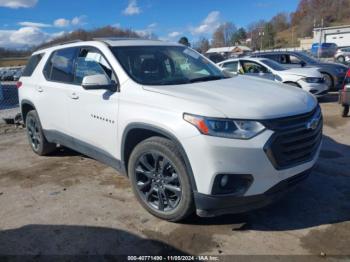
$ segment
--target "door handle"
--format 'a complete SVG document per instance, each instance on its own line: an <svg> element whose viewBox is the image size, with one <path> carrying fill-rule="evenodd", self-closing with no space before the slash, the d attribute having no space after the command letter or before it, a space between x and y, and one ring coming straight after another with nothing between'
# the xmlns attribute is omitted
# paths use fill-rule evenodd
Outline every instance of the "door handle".
<svg viewBox="0 0 350 262"><path fill-rule="evenodd" d="M40 94L41 93L45 90L41 87L38 87L37 90Z"/></svg>
<svg viewBox="0 0 350 262"><path fill-rule="evenodd" d="M75 93L71 93L70 97L75 100L79 99L79 96L74 92Z"/></svg>

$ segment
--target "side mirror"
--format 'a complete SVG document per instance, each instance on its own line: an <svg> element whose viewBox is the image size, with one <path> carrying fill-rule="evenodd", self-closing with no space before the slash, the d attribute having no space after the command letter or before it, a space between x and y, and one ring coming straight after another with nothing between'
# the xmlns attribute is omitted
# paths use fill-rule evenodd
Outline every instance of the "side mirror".
<svg viewBox="0 0 350 262"><path fill-rule="evenodd" d="M82 87L87 90L107 90L114 91L114 93L117 89L117 86L115 82L110 80L106 75L102 74L98 74L96 75L84 76L82 83Z"/></svg>
<svg viewBox="0 0 350 262"><path fill-rule="evenodd" d="M227 77L231 78L232 77L236 75L237 75L237 73L229 71L228 69L222 68L222 70L221 70L224 76Z"/></svg>

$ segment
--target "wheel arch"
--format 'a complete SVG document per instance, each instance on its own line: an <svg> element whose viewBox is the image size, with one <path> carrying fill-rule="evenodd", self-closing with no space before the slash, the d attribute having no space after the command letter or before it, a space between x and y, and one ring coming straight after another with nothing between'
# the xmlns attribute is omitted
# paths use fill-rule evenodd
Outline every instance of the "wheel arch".
<svg viewBox="0 0 350 262"><path fill-rule="evenodd" d="M300 88L303 88L300 86L301 85L296 82L292 81L284 81L283 84L288 84L286 85L291 84L292 84Z"/></svg>
<svg viewBox="0 0 350 262"><path fill-rule="evenodd" d="M26 117L29 112L33 110L36 110L36 108L32 102L28 100L22 100L21 105L21 112L24 125L25 125L26 121Z"/></svg>
<svg viewBox="0 0 350 262"><path fill-rule="evenodd" d="M197 191L195 180L190 162L186 153L182 145L178 139L172 134L168 131L162 128L152 125L144 123L131 123L125 128L122 136L121 145L121 158L122 164L127 175L128 175L128 161L131 154L136 145L148 138L155 136L158 136L166 138L172 141L176 146L179 150L184 161L186 168L187 172L189 176L192 188L195 191Z"/></svg>

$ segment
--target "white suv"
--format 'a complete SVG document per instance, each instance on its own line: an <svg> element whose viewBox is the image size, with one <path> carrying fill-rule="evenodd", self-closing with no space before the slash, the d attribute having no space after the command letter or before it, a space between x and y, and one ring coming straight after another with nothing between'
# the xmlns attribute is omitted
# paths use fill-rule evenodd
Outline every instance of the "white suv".
<svg viewBox="0 0 350 262"><path fill-rule="evenodd" d="M307 176L317 159L322 138L322 115L316 99L306 92L266 80L242 76L226 78L218 67L200 54L185 46L157 41L135 40L100 39L95 41L65 44L38 51L33 54L18 86L22 113L27 129L29 141L34 152L40 155L52 153L58 145L66 146L107 164L129 177L135 194L140 203L151 213L166 220L177 221L183 219L196 210L199 216L213 216L222 214L243 212L266 205L278 197L293 185Z"/></svg>
<svg viewBox="0 0 350 262"><path fill-rule="evenodd" d="M218 66L233 73L239 73L251 76L263 78L291 85L302 89L313 94L318 98L324 96L328 93L328 87L325 82L324 78L317 68L287 68L271 59L265 58L240 58L238 59L230 59L217 64Z"/></svg>

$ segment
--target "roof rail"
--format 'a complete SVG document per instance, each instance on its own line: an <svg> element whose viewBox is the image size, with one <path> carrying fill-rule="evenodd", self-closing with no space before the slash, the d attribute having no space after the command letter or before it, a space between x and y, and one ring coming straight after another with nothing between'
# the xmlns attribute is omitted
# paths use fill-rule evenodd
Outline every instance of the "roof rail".
<svg viewBox="0 0 350 262"><path fill-rule="evenodd" d="M131 37L96 37L98 38L93 38L94 41L100 41L111 40L115 41L130 40L145 40L141 38Z"/></svg>
<svg viewBox="0 0 350 262"><path fill-rule="evenodd" d="M77 39L75 40L73 40L62 42L46 45L44 44L43 46L36 49L35 48L35 52L38 51L49 48L57 46L59 46L67 44L75 43L83 41L84 40Z"/></svg>
<svg viewBox="0 0 350 262"><path fill-rule="evenodd" d="M132 40L141 40L139 41L146 40L159 41L161 40L149 39L148 39L140 37L139 38L135 37L97 37L99 38L94 38L91 40L95 41L99 41L103 42L108 45L108 42L106 41L115 41Z"/></svg>

